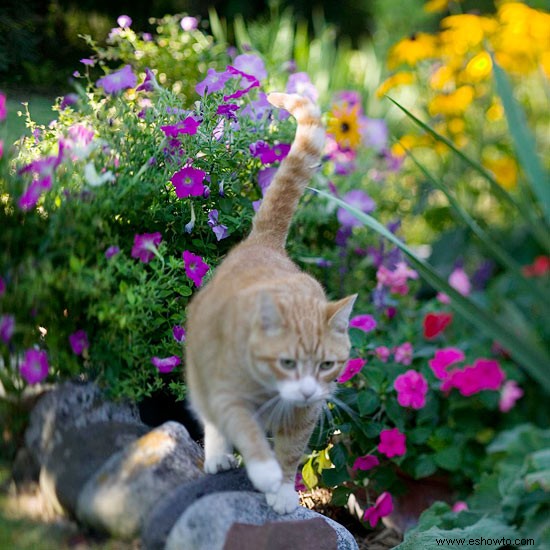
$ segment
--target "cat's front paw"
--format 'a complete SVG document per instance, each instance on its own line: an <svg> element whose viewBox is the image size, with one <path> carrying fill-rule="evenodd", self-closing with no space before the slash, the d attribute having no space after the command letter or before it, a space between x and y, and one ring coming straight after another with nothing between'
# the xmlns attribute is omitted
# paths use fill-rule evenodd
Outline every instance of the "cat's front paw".
<svg viewBox="0 0 550 550"><path fill-rule="evenodd" d="M250 461L246 466L248 476L255 488L264 493L274 493L280 488L283 476L282 471L278 463L275 459L271 459L263 461Z"/></svg>
<svg viewBox="0 0 550 550"><path fill-rule="evenodd" d="M205 473L212 474L233 469L238 467L238 461L233 454L220 454L219 455L207 456L204 461L204 469Z"/></svg>
<svg viewBox="0 0 550 550"><path fill-rule="evenodd" d="M299 503L298 495L292 483L283 483L277 492L271 493L266 493L266 500L268 504L273 510L279 514L287 514L293 512L298 507Z"/></svg>

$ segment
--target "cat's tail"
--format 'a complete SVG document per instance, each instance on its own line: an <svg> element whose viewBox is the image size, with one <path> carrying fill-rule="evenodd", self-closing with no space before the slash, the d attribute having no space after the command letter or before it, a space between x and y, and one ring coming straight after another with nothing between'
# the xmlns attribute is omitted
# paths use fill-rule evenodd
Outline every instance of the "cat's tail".
<svg viewBox="0 0 550 550"><path fill-rule="evenodd" d="M324 144L325 133L321 120L319 107L307 98L297 94L270 93L267 100L275 106L289 111L297 121L297 129L293 143L287 156L281 163L266 193L253 221L253 228L248 240L259 242L264 245L279 248L284 248L290 224L300 198L314 173L319 166Z"/></svg>

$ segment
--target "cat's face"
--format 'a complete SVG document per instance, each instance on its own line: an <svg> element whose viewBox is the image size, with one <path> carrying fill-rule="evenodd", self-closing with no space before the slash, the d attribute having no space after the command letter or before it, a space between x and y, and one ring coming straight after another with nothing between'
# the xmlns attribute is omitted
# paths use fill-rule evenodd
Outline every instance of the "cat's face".
<svg viewBox="0 0 550 550"><path fill-rule="evenodd" d="M295 406L305 406L326 399L332 391L335 379L339 376L349 356L350 344L347 332L349 318L356 296L352 296L335 303L315 300L308 296L294 296L275 299L269 295L262 295L260 299L258 315L249 342L249 348L252 365L260 382L284 401Z"/></svg>

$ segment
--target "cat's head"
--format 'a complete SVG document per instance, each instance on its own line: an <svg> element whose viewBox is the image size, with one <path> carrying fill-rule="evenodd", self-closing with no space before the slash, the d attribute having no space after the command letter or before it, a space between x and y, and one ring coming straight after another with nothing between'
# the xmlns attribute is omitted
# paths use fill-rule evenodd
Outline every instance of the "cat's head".
<svg viewBox="0 0 550 550"><path fill-rule="evenodd" d="M257 313L249 341L249 356L256 375L264 387L279 395L283 401L299 406L305 406L326 399L332 392L336 378L340 375L349 356L350 344L348 333L349 318L357 295L350 296L336 302L329 302L306 295L279 296L264 292L259 295Z"/></svg>

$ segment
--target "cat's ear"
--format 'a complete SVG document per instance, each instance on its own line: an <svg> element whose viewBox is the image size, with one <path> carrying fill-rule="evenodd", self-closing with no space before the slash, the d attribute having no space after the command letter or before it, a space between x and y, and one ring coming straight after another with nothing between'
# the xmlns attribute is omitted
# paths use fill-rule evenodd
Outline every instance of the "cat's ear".
<svg viewBox="0 0 550 550"><path fill-rule="evenodd" d="M327 315L329 327L335 332L342 333L346 333L349 325L349 319L355 302L358 295L354 294L335 302L330 302L327 306Z"/></svg>
<svg viewBox="0 0 550 550"><path fill-rule="evenodd" d="M258 300L259 304L259 315L258 317L260 325L263 331L268 334L276 334L283 328L283 321L279 310L272 296L269 292L264 291L259 294Z"/></svg>

